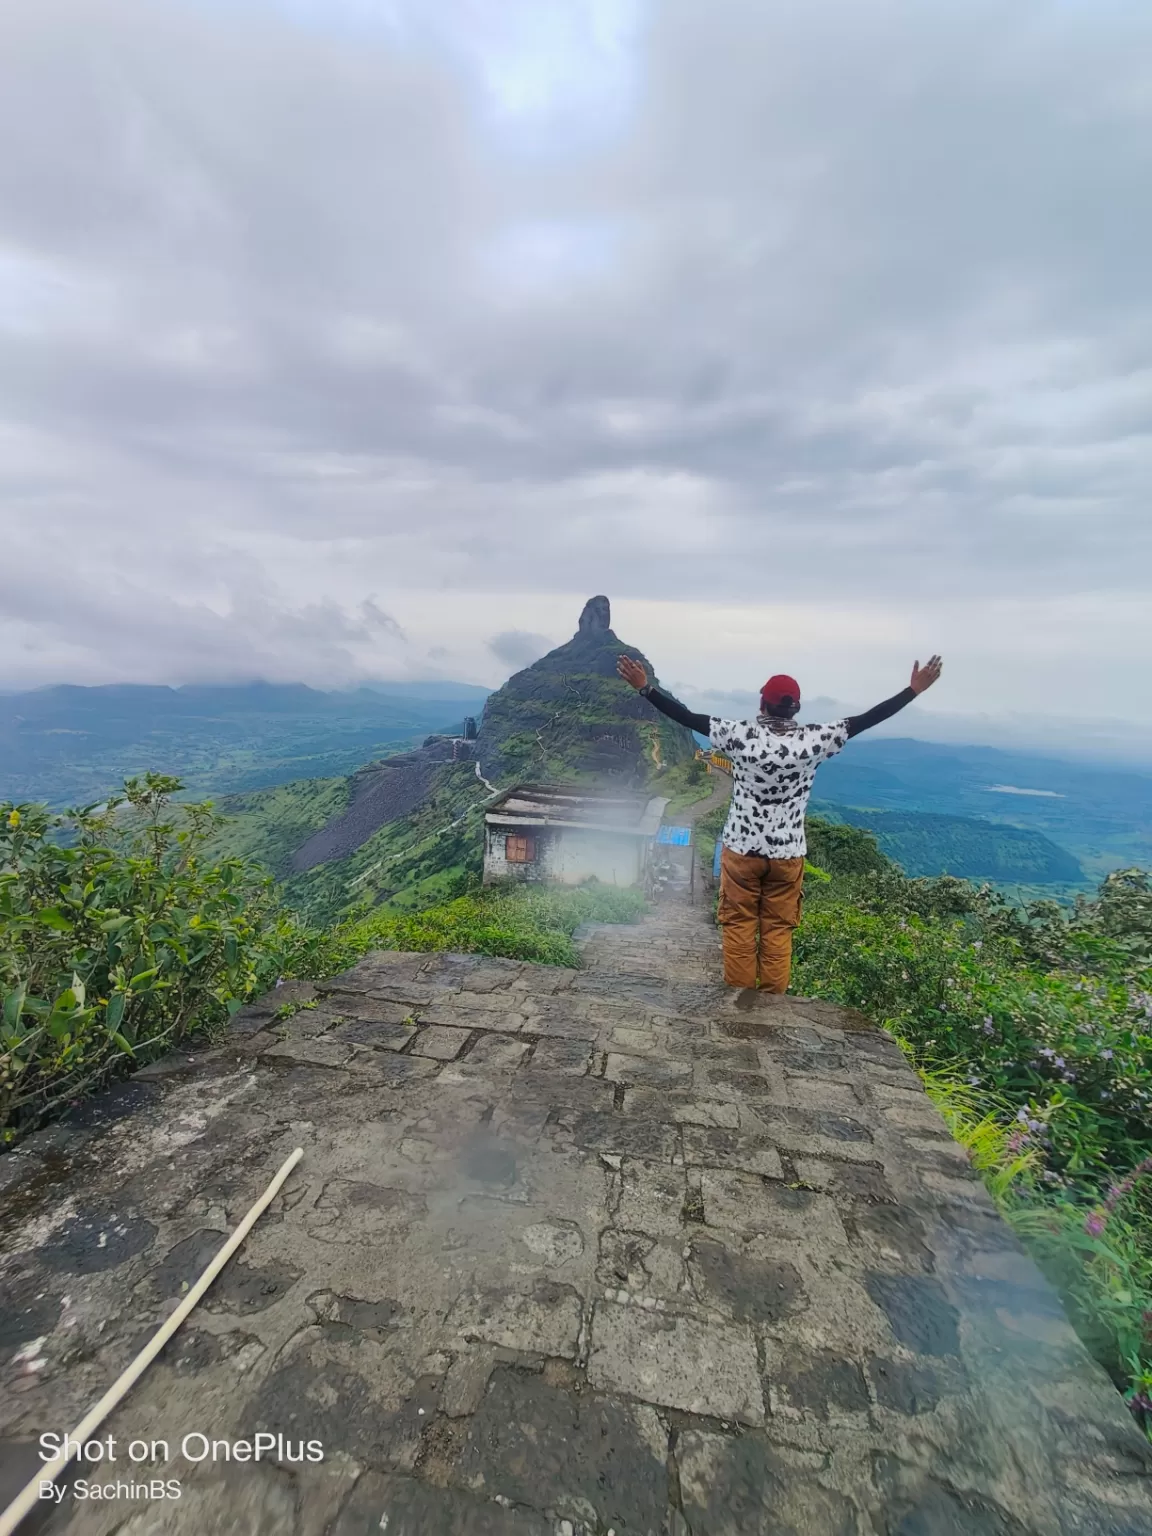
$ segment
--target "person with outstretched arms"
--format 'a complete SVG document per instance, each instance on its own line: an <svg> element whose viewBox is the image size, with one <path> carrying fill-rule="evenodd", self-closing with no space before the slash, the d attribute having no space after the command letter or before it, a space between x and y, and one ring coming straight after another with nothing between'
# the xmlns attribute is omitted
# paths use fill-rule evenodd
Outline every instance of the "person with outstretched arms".
<svg viewBox="0 0 1152 1536"><path fill-rule="evenodd" d="M770 678L761 691L760 714L753 720L733 720L692 712L679 701L650 684L643 666L628 655L619 657L618 674L665 715L710 740L713 750L731 760L733 783L731 807L722 836L721 874L718 919L722 927L725 982L737 988L786 993L791 974L792 934L800 919L806 847L805 814L817 766L843 749L849 739L895 715L938 679L943 664L935 654L923 667L916 661L908 688L862 714L825 724L798 724L795 719L801 704L797 681L783 674Z"/></svg>

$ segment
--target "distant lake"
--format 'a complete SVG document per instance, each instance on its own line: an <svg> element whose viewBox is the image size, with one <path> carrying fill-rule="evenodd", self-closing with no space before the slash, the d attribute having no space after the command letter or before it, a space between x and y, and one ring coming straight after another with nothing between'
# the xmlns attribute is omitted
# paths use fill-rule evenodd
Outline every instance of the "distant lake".
<svg viewBox="0 0 1152 1536"><path fill-rule="evenodd" d="M1038 797L1059 798L1065 798L1064 794L1044 789L1026 788L1009 785L994 785L985 787L990 792Z"/></svg>

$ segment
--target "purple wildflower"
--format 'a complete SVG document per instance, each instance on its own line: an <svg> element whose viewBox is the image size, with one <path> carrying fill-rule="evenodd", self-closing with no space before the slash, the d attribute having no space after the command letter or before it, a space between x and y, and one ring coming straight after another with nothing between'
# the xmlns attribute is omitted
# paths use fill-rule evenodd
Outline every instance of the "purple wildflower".
<svg viewBox="0 0 1152 1536"><path fill-rule="evenodd" d="M1051 1048L1045 1047L1039 1049L1039 1055L1049 1059L1053 1058L1055 1055L1055 1051Z"/></svg>
<svg viewBox="0 0 1152 1536"><path fill-rule="evenodd" d="M1094 1238L1099 1238L1103 1234L1106 1224L1106 1217L1102 1212L1094 1211L1085 1218L1083 1226L1086 1234Z"/></svg>
<svg viewBox="0 0 1152 1536"><path fill-rule="evenodd" d="M1105 1060L1109 1060L1113 1059L1114 1053L1112 1049L1108 1048L1101 1051L1100 1054L1101 1058Z"/></svg>

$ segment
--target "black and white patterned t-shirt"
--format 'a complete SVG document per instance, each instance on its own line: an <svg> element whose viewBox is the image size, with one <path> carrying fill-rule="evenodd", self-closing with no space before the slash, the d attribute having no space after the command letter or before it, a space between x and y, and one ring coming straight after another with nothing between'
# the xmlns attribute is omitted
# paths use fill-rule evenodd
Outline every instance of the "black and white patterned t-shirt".
<svg viewBox="0 0 1152 1536"><path fill-rule="evenodd" d="M730 812L722 836L723 844L735 852L784 859L806 855L805 815L817 765L840 752L849 738L848 720L821 725L801 725L791 721L767 720L735 721L710 716L708 733L714 750L732 760L733 788Z"/></svg>

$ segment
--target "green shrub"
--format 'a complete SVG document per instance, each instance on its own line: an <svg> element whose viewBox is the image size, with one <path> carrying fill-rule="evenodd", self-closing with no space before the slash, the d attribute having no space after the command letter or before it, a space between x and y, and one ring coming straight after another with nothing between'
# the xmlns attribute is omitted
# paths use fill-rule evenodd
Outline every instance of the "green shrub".
<svg viewBox="0 0 1152 1536"><path fill-rule="evenodd" d="M1071 910L1045 900L1019 910L991 891L952 878L908 880L886 860L878 865L860 844L817 828L809 843L814 857L831 867L831 879L806 882L806 912L796 940L793 990L855 1007L889 1030L905 1050L1002 1208L1063 1295L1083 1337L1126 1392L1146 1428L1152 1420L1152 1130L1148 1113L1152 1096L1152 895L1147 874L1129 869L1107 877L1094 900L1079 899Z"/></svg>
<svg viewBox="0 0 1152 1536"><path fill-rule="evenodd" d="M172 806L170 797L182 787L177 779L151 774L127 781L124 796L103 808L51 816L42 806L0 804L0 1146L115 1074L163 1053L193 1028L222 1023L253 991L276 976L264 931L271 906L270 888L236 859L202 863L198 854L215 823L210 806Z"/></svg>
<svg viewBox="0 0 1152 1536"><path fill-rule="evenodd" d="M576 888L527 888L517 885L488 887L414 913L378 912L321 932L283 922L278 937L282 974L319 980L343 971L371 949L471 952L554 965L577 966L580 958L571 935L586 922L635 922L644 910L643 898L636 892L592 883Z"/></svg>

